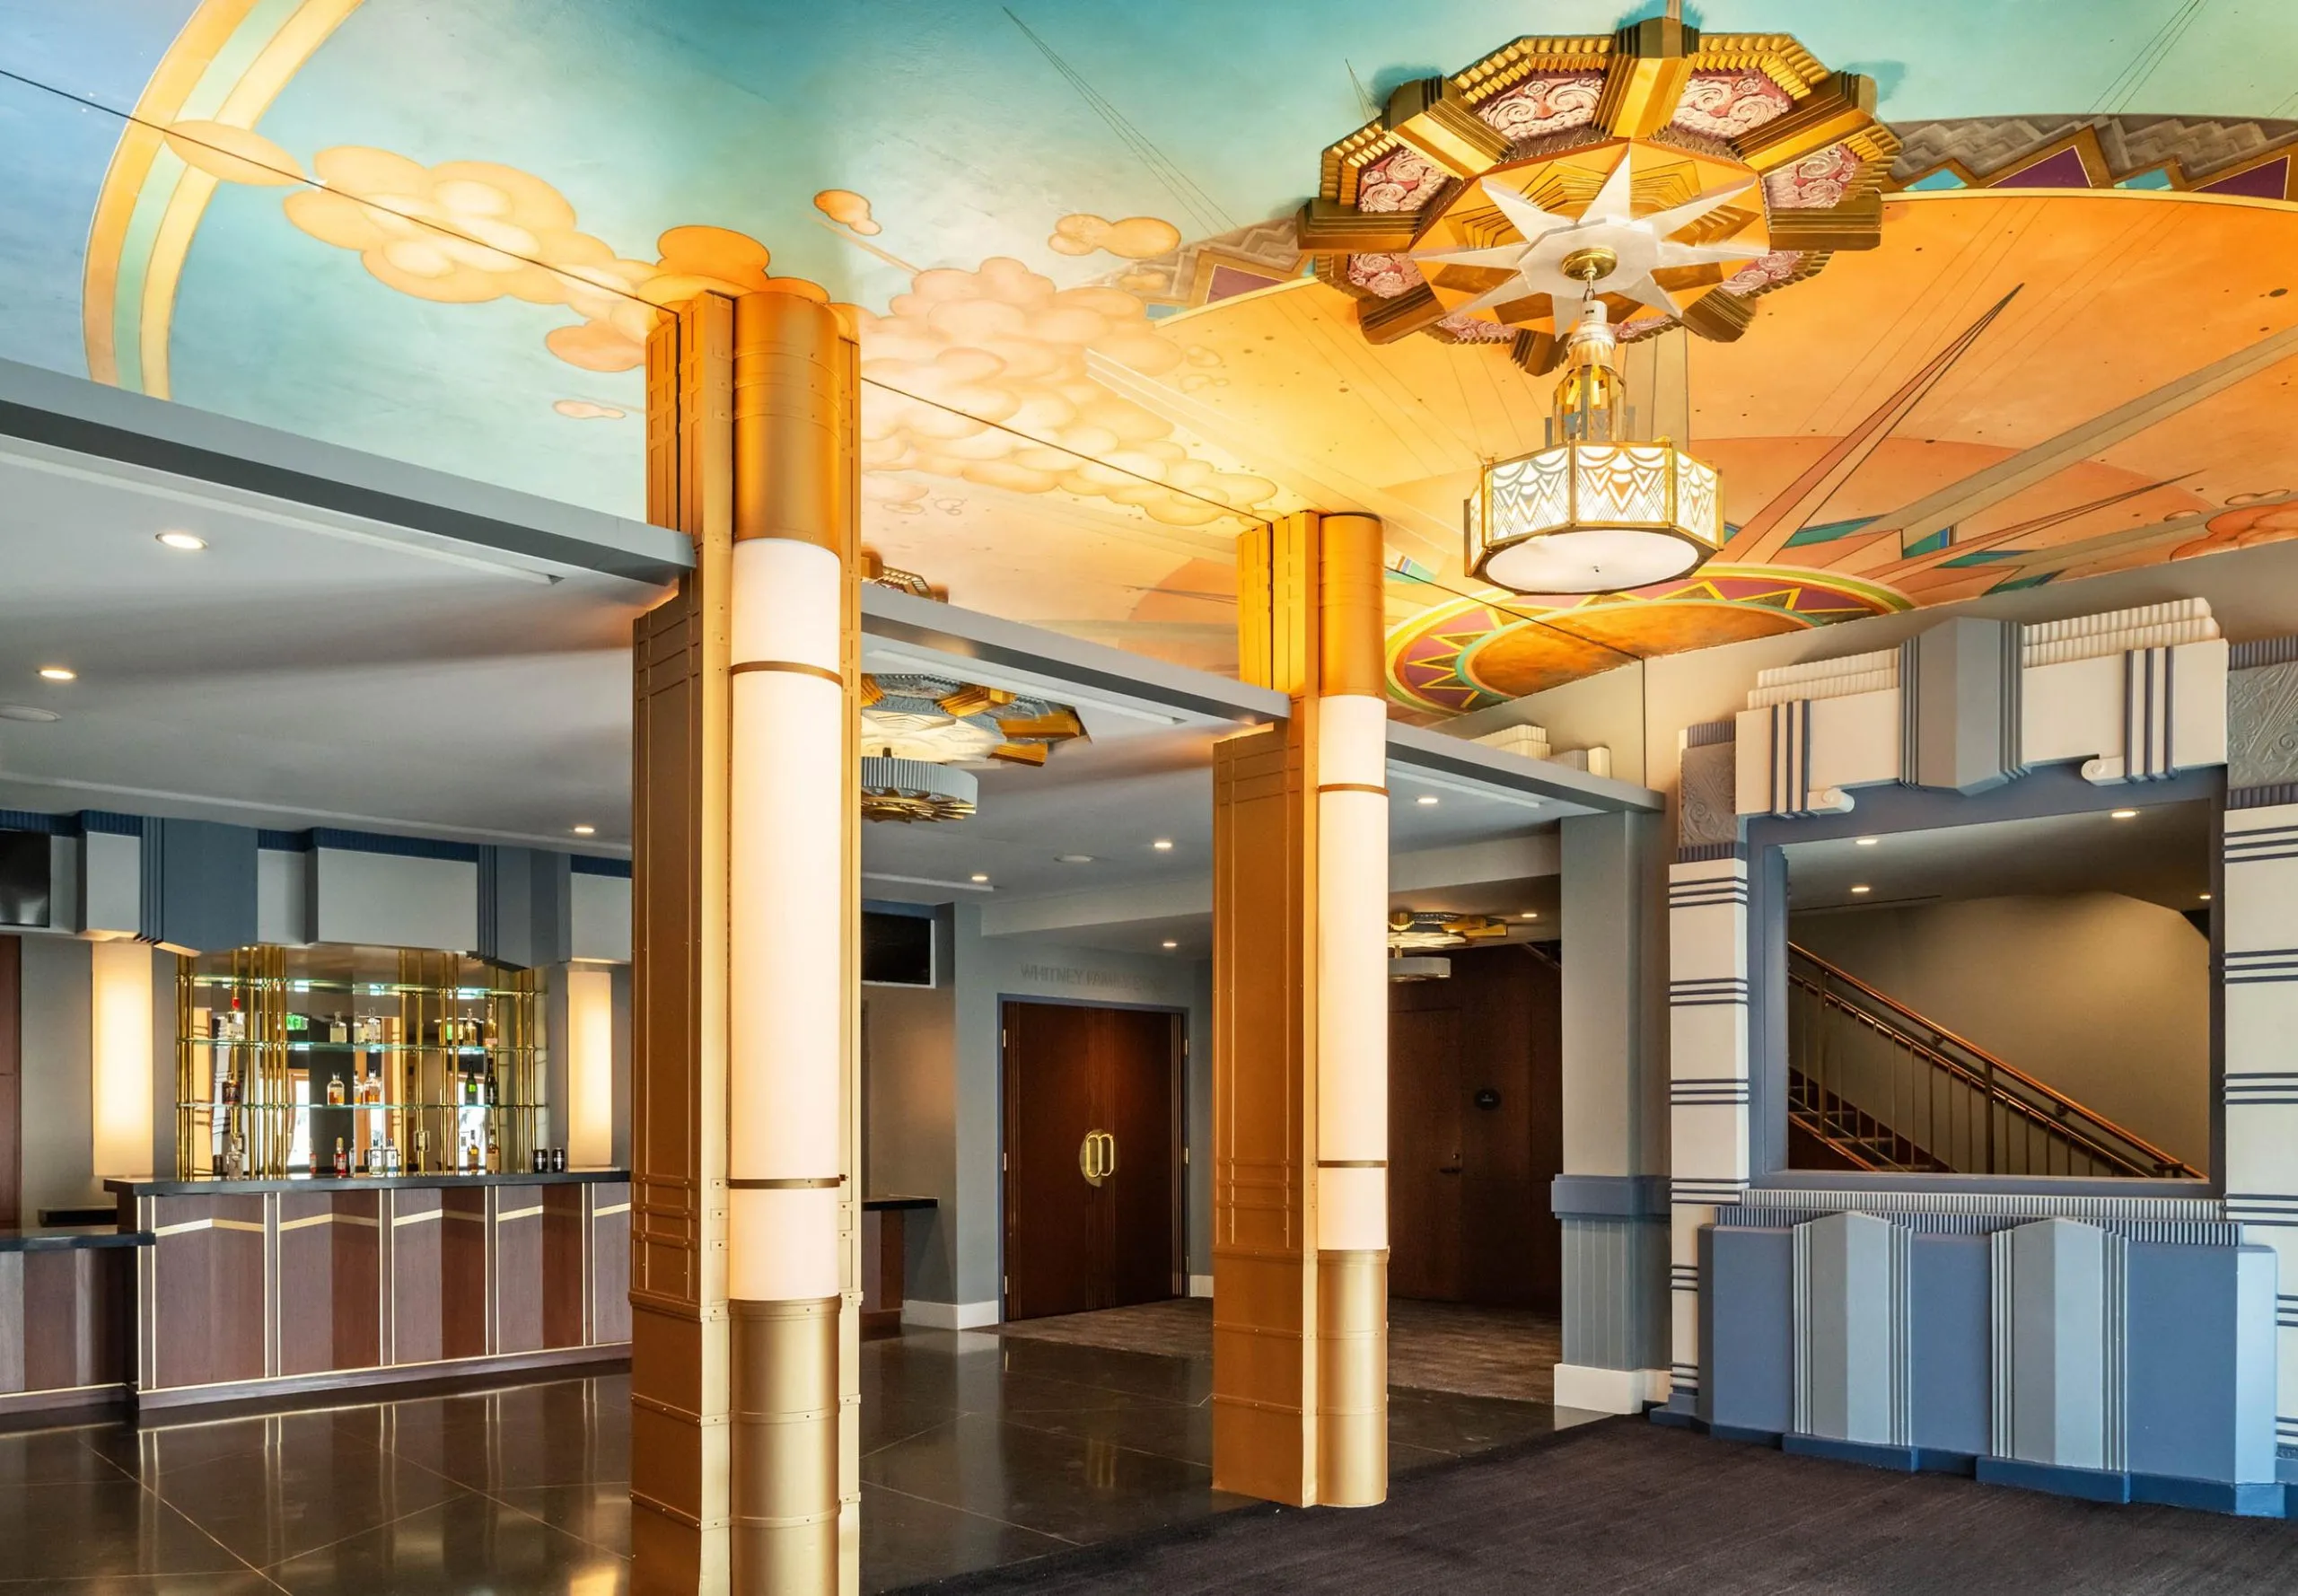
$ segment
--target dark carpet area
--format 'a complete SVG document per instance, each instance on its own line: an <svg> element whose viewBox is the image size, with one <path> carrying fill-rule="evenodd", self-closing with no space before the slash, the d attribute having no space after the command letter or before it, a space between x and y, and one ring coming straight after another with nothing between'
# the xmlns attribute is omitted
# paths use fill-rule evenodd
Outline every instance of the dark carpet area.
<svg viewBox="0 0 2298 1596"><path fill-rule="evenodd" d="M1613 1419L1398 1478L1386 1505L1359 1512L1249 1507L1142 1537L915 1588L939 1593L1306 1592L1570 1592L1576 1596L1738 1596L1794 1592L1925 1596L2070 1592L2182 1596L2298 1592L2298 1525L2150 1507L2099 1505L1938 1476L1908 1476L1780 1453L1629 1419Z"/></svg>

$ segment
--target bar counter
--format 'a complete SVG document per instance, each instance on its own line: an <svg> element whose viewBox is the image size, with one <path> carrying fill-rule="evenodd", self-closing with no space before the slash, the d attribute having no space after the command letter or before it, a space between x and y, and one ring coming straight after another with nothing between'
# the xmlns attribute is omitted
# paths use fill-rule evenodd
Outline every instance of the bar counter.
<svg viewBox="0 0 2298 1596"><path fill-rule="evenodd" d="M609 1361L627 1356L629 1172L619 1169L565 1171L250 1179L113 1179L103 1184L119 1201L121 1234L146 1233L152 1243L135 1253L129 1360L122 1373L139 1408Z"/></svg>
<svg viewBox="0 0 2298 1596"><path fill-rule="evenodd" d="M153 1237L134 1230L65 1227L0 1230L0 1416L51 1410L112 1400L121 1393L130 1332L134 1249L151 1247Z"/></svg>

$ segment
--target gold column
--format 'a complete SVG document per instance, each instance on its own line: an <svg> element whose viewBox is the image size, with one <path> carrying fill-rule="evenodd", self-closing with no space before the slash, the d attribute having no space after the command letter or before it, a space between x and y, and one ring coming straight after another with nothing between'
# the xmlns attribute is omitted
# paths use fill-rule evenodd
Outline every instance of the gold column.
<svg viewBox="0 0 2298 1596"><path fill-rule="evenodd" d="M678 599L640 623L636 835L640 1032L635 1176L633 1538L637 1590L827 1593L858 1589L858 1242L855 1192L859 815L854 738L858 664L856 364L852 336L828 305L803 294L757 293L732 301L704 294L650 344L650 505L696 524L699 560Z"/></svg>
<svg viewBox="0 0 2298 1596"><path fill-rule="evenodd" d="M1298 515L1241 538L1239 553L1241 674L1293 699L1287 722L1216 744L1215 772L1215 1478L1218 1487L1294 1504L1369 1504L1384 1499L1386 1484L1386 983L1387 802L1379 522L1363 515Z"/></svg>

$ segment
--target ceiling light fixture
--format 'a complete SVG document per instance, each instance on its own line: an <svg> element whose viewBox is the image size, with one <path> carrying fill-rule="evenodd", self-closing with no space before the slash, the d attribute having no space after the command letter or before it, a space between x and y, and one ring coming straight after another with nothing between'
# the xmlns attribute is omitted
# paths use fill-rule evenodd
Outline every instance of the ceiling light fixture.
<svg viewBox="0 0 2298 1596"><path fill-rule="evenodd" d="M1724 537L1719 477L1714 468L1680 451L1667 439L1637 439L1617 338L1601 300L1590 298L1579 309L1548 432L1547 448L1483 467L1475 494L1465 502L1466 562L1473 576L1524 594L1618 592L1690 574L1717 551ZM1567 258L1565 269L1592 287L1618 263L1611 250L1591 246Z"/></svg>
<svg viewBox="0 0 2298 1596"><path fill-rule="evenodd" d="M969 881L975 883L987 883L990 879L987 873L974 873L969 876Z"/></svg>
<svg viewBox="0 0 2298 1596"><path fill-rule="evenodd" d="M35 723L52 723L62 718L54 711L32 706L11 704L0 704L0 719Z"/></svg>
<svg viewBox="0 0 2298 1596"><path fill-rule="evenodd" d="M2207 891L2198 893L2198 900L2206 902L2212 900L2213 894Z"/></svg>
<svg viewBox="0 0 2298 1596"><path fill-rule="evenodd" d="M1538 911L1524 911L1519 917L1525 920L1534 920L1539 917Z"/></svg>
<svg viewBox="0 0 2298 1596"><path fill-rule="evenodd" d="M1425 807L1437 805L1440 802L1439 796L1432 794L1424 794L1417 797L1416 802L1418 805Z"/></svg>
<svg viewBox="0 0 2298 1596"><path fill-rule="evenodd" d="M1151 845L1155 851L1171 851L1175 845L1169 839L1157 839Z"/></svg>
<svg viewBox="0 0 2298 1596"><path fill-rule="evenodd" d="M187 552L198 552L206 549L208 546L206 540L191 533L180 531L168 531L156 534L156 540L169 548Z"/></svg>
<svg viewBox="0 0 2298 1596"><path fill-rule="evenodd" d="M1877 846L1881 840L1878 837L1862 837L1855 839L1855 845L1862 847Z"/></svg>
<svg viewBox="0 0 2298 1596"><path fill-rule="evenodd" d="M2118 809L2110 812L2110 820L2124 820L2136 818L2139 811L2135 809Z"/></svg>
<svg viewBox="0 0 2298 1596"><path fill-rule="evenodd" d="M1057 862L1066 864L1088 864L1094 862L1094 856L1083 854L1063 854L1056 856Z"/></svg>
<svg viewBox="0 0 2298 1596"><path fill-rule="evenodd" d="M596 829L592 824L575 824L571 829L573 834L577 836L587 837L594 835Z"/></svg>
<svg viewBox="0 0 2298 1596"><path fill-rule="evenodd" d="M39 667L38 675L43 680L53 682L70 682L76 680L76 671L67 667L57 665Z"/></svg>
<svg viewBox="0 0 2298 1596"><path fill-rule="evenodd" d="M1178 942L1173 940L1164 940L1161 944L1164 950L1173 950L1178 948Z"/></svg>
<svg viewBox="0 0 2298 1596"><path fill-rule="evenodd" d="M1855 884L1850 887L1849 890L1855 895L1868 894L1872 890L1869 884Z"/></svg>

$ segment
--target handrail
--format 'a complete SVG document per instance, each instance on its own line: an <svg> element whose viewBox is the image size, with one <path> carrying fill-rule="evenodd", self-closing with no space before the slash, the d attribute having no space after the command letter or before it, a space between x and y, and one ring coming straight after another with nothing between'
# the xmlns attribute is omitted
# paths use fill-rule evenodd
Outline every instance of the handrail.
<svg viewBox="0 0 2298 1596"><path fill-rule="evenodd" d="M1991 1070L2017 1082L2059 1108L2062 1113L2070 1111L2120 1139L2155 1162L2158 1168L2181 1178L2201 1178L2198 1171L2141 1136L1914 1010L1824 958L1791 942L1788 951L1933 1036L1972 1054Z"/></svg>

